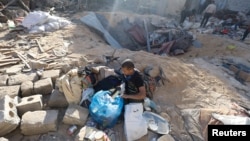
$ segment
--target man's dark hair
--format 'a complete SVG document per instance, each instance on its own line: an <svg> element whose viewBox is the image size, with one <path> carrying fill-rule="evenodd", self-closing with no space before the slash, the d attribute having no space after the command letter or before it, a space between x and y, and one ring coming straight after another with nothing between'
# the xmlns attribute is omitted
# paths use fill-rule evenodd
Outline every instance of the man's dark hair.
<svg viewBox="0 0 250 141"><path fill-rule="evenodd" d="M123 68L134 69L135 67L133 61L131 59L127 59L123 61L121 67Z"/></svg>

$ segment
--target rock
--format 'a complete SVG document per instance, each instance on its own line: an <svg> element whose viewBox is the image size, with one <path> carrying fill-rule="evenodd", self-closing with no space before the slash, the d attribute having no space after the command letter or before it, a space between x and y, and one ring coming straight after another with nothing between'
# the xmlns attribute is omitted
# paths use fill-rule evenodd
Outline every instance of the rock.
<svg viewBox="0 0 250 141"><path fill-rule="evenodd" d="M10 96L6 95L6 96L0 99L0 136L3 136L12 131L16 129L20 122L20 119L17 114L17 110L14 101Z"/></svg>
<svg viewBox="0 0 250 141"><path fill-rule="evenodd" d="M63 108L68 106L68 103L63 93L61 93L58 89L54 89L52 92L48 102L48 106L52 108Z"/></svg>
<svg viewBox="0 0 250 141"><path fill-rule="evenodd" d="M26 112L31 111L42 110L43 108L42 95L36 94L38 95L28 96L30 97L25 97L19 100L18 104L17 105L18 114L20 117Z"/></svg>
<svg viewBox="0 0 250 141"><path fill-rule="evenodd" d="M38 80L38 77L36 73L31 73L29 74L21 74L10 76L9 75L8 85L19 85L24 82L27 81L31 81L33 82Z"/></svg>
<svg viewBox="0 0 250 141"><path fill-rule="evenodd" d="M21 133L25 135L34 135L46 133L52 131L57 131L58 113L58 111L56 110L49 110L43 111L45 110L41 110L39 111L27 112L22 116L21 125Z"/></svg>
<svg viewBox="0 0 250 141"><path fill-rule="evenodd" d="M59 70L47 70L49 71L44 71L42 74L41 79L50 78L52 79L53 84L55 84L57 78L59 78L60 74L61 71Z"/></svg>
<svg viewBox="0 0 250 141"><path fill-rule="evenodd" d="M7 81L9 77L8 75L1 75L0 78L0 86L6 86L7 85Z"/></svg>
<svg viewBox="0 0 250 141"><path fill-rule="evenodd" d="M22 83L21 86L21 96L23 97L30 96L34 94L34 85L32 81L26 81Z"/></svg>
<svg viewBox="0 0 250 141"><path fill-rule="evenodd" d="M173 137L171 135L167 134L165 135L164 135L157 139L157 141L175 141Z"/></svg>
<svg viewBox="0 0 250 141"><path fill-rule="evenodd" d="M34 83L34 93L39 94L45 94L43 95L49 94L51 93L53 89L53 85L51 79L52 78L45 78L47 79L43 79L38 81Z"/></svg>
<svg viewBox="0 0 250 141"><path fill-rule="evenodd" d="M14 97L19 95L20 91L20 85L15 85L17 86L4 86L0 87L0 98L4 97L6 95L10 96L11 98L15 98Z"/></svg>
<svg viewBox="0 0 250 141"><path fill-rule="evenodd" d="M22 68L18 67L13 67L6 69L6 74L11 75L15 75L19 73L20 71L21 73Z"/></svg>
<svg viewBox="0 0 250 141"><path fill-rule="evenodd" d="M78 125L83 126L85 123L87 119L89 113L88 109L85 108L78 105L72 104L70 104L67 109L64 116L63 121L63 123L71 125Z"/></svg>
<svg viewBox="0 0 250 141"><path fill-rule="evenodd" d="M30 63L29 64L32 69L42 69L48 66L49 65L45 62L32 60L28 62Z"/></svg>

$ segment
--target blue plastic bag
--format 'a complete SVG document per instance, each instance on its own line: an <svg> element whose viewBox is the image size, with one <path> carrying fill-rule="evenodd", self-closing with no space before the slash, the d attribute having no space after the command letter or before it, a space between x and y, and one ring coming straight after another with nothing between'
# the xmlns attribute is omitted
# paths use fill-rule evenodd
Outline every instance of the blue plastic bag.
<svg viewBox="0 0 250 141"><path fill-rule="evenodd" d="M104 128L109 128L113 127L116 123L122 111L124 104L123 97L122 99L119 95L113 98L110 96L111 92L110 91L106 91L100 90L93 96L91 103L89 107L89 111L91 116L95 122L96 122Z"/></svg>

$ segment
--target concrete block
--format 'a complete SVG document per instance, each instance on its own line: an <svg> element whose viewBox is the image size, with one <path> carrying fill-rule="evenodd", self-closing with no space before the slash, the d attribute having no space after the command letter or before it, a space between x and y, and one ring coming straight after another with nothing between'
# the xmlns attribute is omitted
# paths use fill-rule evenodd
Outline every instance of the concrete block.
<svg viewBox="0 0 250 141"><path fill-rule="evenodd" d="M41 79L50 78L52 79L53 84L55 84L57 78L59 78L60 74L61 71L59 70L47 70L49 71L44 71L42 74Z"/></svg>
<svg viewBox="0 0 250 141"><path fill-rule="evenodd" d="M52 92L48 102L48 106L52 108L63 108L68 106L68 103L63 93L61 93L58 89L54 89Z"/></svg>
<svg viewBox="0 0 250 141"><path fill-rule="evenodd" d="M26 81L22 83L21 86L21 96L23 97L30 96L34 94L34 85L32 81Z"/></svg>
<svg viewBox="0 0 250 141"><path fill-rule="evenodd" d="M9 133L17 128L20 122L20 119L18 115L17 114L17 110L14 101L10 96L6 95L6 96L0 99L0 136L3 136Z"/></svg>
<svg viewBox="0 0 250 141"><path fill-rule="evenodd" d="M42 95L36 94L38 95L34 95L32 96L26 97L19 99L18 103L16 107L17 107L18 114L20 117L26 112L31 111L42 110L43 108Z"/></svg>
<svg viewBox="0 0 250 141"><path fill-rule="evenodd" d="M40 134L47 133L51 131L53 132L57 131L58 125L58 111L56 110L39 110L41 111L26 112L22 117L20 129L21 129L21 133L25 135L35 135Z"/></svg>
<svg viewBox="0 0 250 141"><path fill-rule="evenodd" d="M21 73L22 68L18 67L13 67L6 69L6 74L11 75L15 75L19 73L20 71Z"/></svg>
<svg viewBox="0 0 250 141"><path fill-rule="evenodd" d="M19 95L20 91L20 85L15 85L17 86L4 86L0 87L0 98L2 98L6 95L10 96L11 98L15 98L14 97Z"/></svg>
<svg viewBox="0 0 250 141"><path fill-rule="evenodd" d="M11 76L9 76L8 85L19 85L24 82L26 81L30 81L34 82L38 80L39 79L37 74L35 73L32 73L28 74L19 74Z"/></svg>
<svg viewBox="0 0 250 141"><path fill-rule="evenodd" d="M46 94L44 95L48 94L52 94L51 93L53 89L53 85L51 79L52 78L45 78L47 79L43 79L38 81L34 83L34 93L39 94Z"/></svg>
<svg viewBox="0 0 250 141"><path fill-rule="evenodd" d="M8 75L1 75L0 78L0 86L6 86L7 85L7 81L9 77Z"/></svg>
<svg viewBox="0 0 250 141"><path fill-rule="evenodd" d="M76 125L83 126L85 123L87 119L89 113L88 109L85 108L78 105L72 104L70 104L67 109L63 118L63 123L73 125L73 124Z"/></svg>

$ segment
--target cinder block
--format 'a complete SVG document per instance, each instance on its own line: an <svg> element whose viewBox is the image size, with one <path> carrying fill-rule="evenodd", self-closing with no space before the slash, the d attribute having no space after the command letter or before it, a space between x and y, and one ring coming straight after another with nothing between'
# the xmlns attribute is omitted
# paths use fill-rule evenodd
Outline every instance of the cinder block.
<svg viewBox="0 0 250 141"><path fill-rule="evenodd" d="M22 83L21 86L21 96L23 97L30 96L34 94L34 85L32 81L26 81Z"/></svg>
<svg viewBox="0 0 250 141"><path fill-rule="evenodd" d="M89 113L88 109L85 108L78 105L72 104L70 104L67 109L63 118L63 123L73 125L73 124L76 125L83 126L85 123L87 119Z"/></svg>
<svg viewBox="0 0 250 141"><path fill-rule="evenodd" d="M68 103L63 93L61 93L58 89L54 89L52 92L48 102L48 106L52 108L63 108L68 106Z"/></svg>
<svg viewBox="0 0 250 141"><path fill-rule="evenodd" d="M8 75L1 75L0 78L0 86L6 86L7 85L7 81L9 77Z"/></svg>
<svg viewBox="0 0 250 141"><path fill-rule="evenodd" d="M0 98L2 98L6 95L10 96L11 98L15 98L14 97L19 95L20 91L20 85L16 85L14 86L4 86L0 87Z"/></svg>
<svg viewBox="0 0 250 141"><path fill-rule="evenodd" d="M17 107L18 114L20 117L26 112L31 111L42 110L43 108L42 95L36 94L38 95L34 95L32 96L26 97L19 99L18 103L16 107Z"/></svg>
<svg viewBox="0 0 250 141"><path fill-rule="evenodd" d="M39 110L41 111L26 112L22 117L21 124L20 129L21 127L21 133L25 135L34 135L57 131L58 117L58 111L56 110Z"/></svg>
<svg viewBox="0 0 250 141"><path fill-rule="evenodd" d="M17 114L17 110L13 99L7 95L6 96L0 99L0 136L3 136L7 134L16 129L20 122L20 119Z"/></svg>
<svg viewBox="0 0 250 141"><path fill-rule="evenodd" d="M19 73L20 71L21 73L22 68L20 67L11 67L7 69L6 70L6 74L11 75L15 75Z"/></svg>
<svg viewBox="0 0 250 141"><path fill-rule="evenodd" d="M57 78L59 78L60 74L61 71L59 70L47 70L49 71L44 71L42 74L41 79L50 78L52 79L53 84L55 84Z"/></svg>
<svg viewBox="0 0 250 141"><path fill-rule="evenodd" d="M53 85L51 79L52 78L45 78L47 79L43 79L38 81L34 83L34 93L39 94L46 94L44 95L48 94L52 94L51 93L53 89Z"/></svg>
<svg viewBox="0 0 250 141"><path fill-rule="evenodd" d="M35 73L31 73L29 74L19 74L11 76L9 76L8 85L19 85L24 82L26 81L30 81L34 82L38 80L38 75Z"/></svg>

